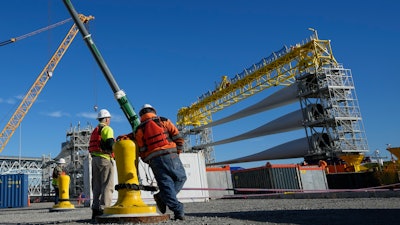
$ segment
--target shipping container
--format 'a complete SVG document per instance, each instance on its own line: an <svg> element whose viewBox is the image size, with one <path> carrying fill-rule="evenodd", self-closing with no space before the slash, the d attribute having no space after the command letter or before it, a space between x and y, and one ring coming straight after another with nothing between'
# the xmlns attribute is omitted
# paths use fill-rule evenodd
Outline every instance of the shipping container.
<svg viewBox="0 0 400 225"><path fill-rule="evenodd" d="M375 172L371 172L369 171L367 172L360 172L338 173L333 173L327 174L327 178L330 190L331 189L355 189L372 187L376 187L382 185L377 177Z"/></svg>
<svg viewBox="0 0 400 225"><path fill-rule="evenodd" d="M299 171L302 190L328 190L329 188L328 181L325 168L324 167L314 166L298 166Z"/></svg>
<svg viewBox="0 0 400 225"><path fill-rule="evenodd" d="M271 188L274 189L301 189L300 182L300 178L297 167L295 164L289 164L287 165L283 164L285 165L276 165L272 166L272 165L267 167L267 171L269 172L271 181Z"/></svg>
<svg viewBox="0 0 400 225"><path fill-rule="evenodd" d="M287 164L273 165L269 164L266 166L240 170L232 171L232 182L235 189L249 189L247 190L236 190L235 194L258 194L276 192L283 192L289 190L324 190L328 189L328 185L324 168L316 166L308 166L306 167L295 164ZM270 190L256 190L258 189L272 189Z"/></svg>
<svg viewBox="0 0 400 225"><path fill-rule="evenodd" d="M28 175L24 174L9 174L5 175L0 175L0 208L13 208L28 207Z"/></svg>
<svg viewBox="0 0 400 225"><path fill-rule="evenodd" d="M233 195L234 193L232 189L233 189L230 166L224 166L220 167L207 167L206 169L207 179L209 191L210 198L220 198L224 196L225 195Z"/></svg>
<svg viewBox="0 0 400 225"><path fill-rule="evenodd" d="M209 200L209 196L205 163L204 155L200 153L181 153L180 158L186 171L187 179L184 185L183 189L189 189L187 190L182 190L177 196L181 202L203 202ZM139 175L139 182L143 185L157 186L154 176L150 167L145 163L140 160L138 169ZM91 198L92 194L91 185L91 160L85 158L84 167L84 194L88 200L84 204L86 207L91 205ZM153 197L154 192L146 191L141 191L141 199L147 204L155 204ZM116 165L114 162L115 173L114 180L114 184L118 184L118 175ZM113 195L112 206L118 199L118 191L114 191Z"/></svg>

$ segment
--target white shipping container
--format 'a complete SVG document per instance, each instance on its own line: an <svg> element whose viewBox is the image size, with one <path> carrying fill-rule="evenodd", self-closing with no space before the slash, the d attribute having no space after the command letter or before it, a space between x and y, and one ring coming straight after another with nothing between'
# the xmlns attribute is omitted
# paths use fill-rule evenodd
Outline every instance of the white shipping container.
<svg viewBox="0 0 400 225"><path fill-rule="evenodd" d="M184 166L187 176L187 180L183 188L190 189L194 188L203 190L183 190L177 195L180 202L204 202L209 200L209 194L208 190L204 190L208 188L207 177L206 172L204 155L199 152L197 153L181 153L180 158ZM84 190L86 198L91 200L84 203L87 208L91 205L92 194L91 187L91 159L86 159L84 163ZM157 185L152 172L148 165L140 160L139 163L139 182L143 185L148 185L157 186ZM154 192L145 191L141 191L141 199L147 204L155 204L153 197ZM114 163L115 172L114 183L118 185L118 176L116 166ZM112 205L118 200L118 191L114 191Z"/></svg>

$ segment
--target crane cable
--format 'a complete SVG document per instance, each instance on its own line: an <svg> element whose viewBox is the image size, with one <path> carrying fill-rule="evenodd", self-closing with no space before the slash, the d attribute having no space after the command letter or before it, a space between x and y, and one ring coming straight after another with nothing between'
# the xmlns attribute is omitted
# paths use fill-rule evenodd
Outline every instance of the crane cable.
<svg viewBox="0 0 400 225"><path fill-rule="evenodd" d="M0 46L3 46L8 44L13 43L19 40L21 40L28 37L35 35L42 32L56 27L64 24L72 20L72 18L69 18L59 22L45 27L34 31L17 37L16 38L12 38L6 41L4 41L0 42Z"/></svg>
<svg viewBox="0 0 400 225"><path fill-rule="evenodd" d="M94 101L93 110L96 112L98 112L98 81L97 83L98 76L97 67L96 63L94 63L92 68L93 80L93 95ZM85 24L85 25L89 31L89 24ZM93 24L90 28L92 29L92 33L94 29L94 28Z"/></svg>

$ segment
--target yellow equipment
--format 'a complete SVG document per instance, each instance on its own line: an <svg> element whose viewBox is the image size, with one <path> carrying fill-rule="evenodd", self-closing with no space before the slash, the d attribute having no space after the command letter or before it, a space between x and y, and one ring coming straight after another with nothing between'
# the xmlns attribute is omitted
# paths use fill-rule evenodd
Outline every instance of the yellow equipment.
<svg viewBox="0 0 400 225"><path fill-rule="evenodd" d="M128 184L127 186L131 185L139 188L139 182L137 169L138 167L138 157L136 157L136 146L133 141L129 140L122 140L116 142L113 147L113 151L115 155L116 162L118 174L118 184ZM149 206L144 203L141 198L141 193L139 189L125 187L118 190L118 199L114 206L105 208L104 211L105 214L126 214L149 213L156 213L156 206Z"/></svg>
<svg viewBox="0 0 400 225"><path fill-rule="evenodd" d="M196 102L187 107L180 108L177 115L177 125L185 137L185 143L190 143L189 135L195 135L196 146L206 146L202 148L191 148L184 146L185 151L204 150L206 164L214 164L213 148L206 144L212 143L211 129L204 125L212 124L212 114L267 89L277 86L290 86L294 84L298 89L298 98L303 112L312 113L311 106L323 102L330 106L322 109L329 113L318 115L324 118L324 122L318 121L310 121L305 118L303 120L309 142L307 158L314 163L321 159L332 158L336 160L338 155L343 156L350 165L354 165L357 171L363 156L363 152L367 151L367 146L360 115L357 107L356 98L348 97L354 89L352 82L346 82L351 80L351 74L340 65L333 56L329 40L320 40L315 30L310 28L314 33L308 40L290 47L285 46L267 57L247 68L242 72L232 77L223 76L219 85L199 96ZM344 110L342 106L347 104L355 106L353 110ZM300 149L299 144L293 149Z"/></svg>
<svg viewBox="0 0 400 225"><path fill-rule="evenodd" d="M396 156L396 160L395 162L399 164L400 164L400 147L387 147L387 149L392 155Z"/></svg>
<svg viewBox="0 0 400 225"><path fill-rule="evenodd" d="M118 184L116 188L118 192L118 198L116 203L113 206L104 208L104 215L96 217L96 221L100 223L106 222L109 223L123 223L127 222L142 223L154 223L169 220L170 218L169 214L158 214L155 206L150 206L142 201L137 169L138 167L138 158L136 154L137 152L135 143L132 140L126 139L124 140L120 140L115 143L113 147L113 152L115 153L115 157L118 174Z"/></svg>
<svg viewBox="0 0 400 225"><path fill-rule="evenodd" d="M25 95L18 107L0 134L0 153L2 151L12 136L15 131L19 126L25 116L50 78L51 78L56 67L73 40L79 31L78 27L74 24L70 29L66 36L58 48L45 67L39 75L34 83ZM85 16L81 14L80 19L84 24L91 20L95 18L92 16Z"/></svg>
<svg viewBox="0 0 400 225"><path fill-rule="evenodd" d="M118 173L118 180L119 184L115 188L118 192L118 199L116 205L104 208L104 214L95 218L97 222L119 223L132 222L138 223L147 222L160 222L169 219L169 215L157 215L155 206L147 206L141 199L140 193L141 185L138 184L138 174L137 170L138 162L137 150L134 142L129 140L122 140L117 142L113 145ZM110 86L113 91L115 97L134 131L140 123L139 117L136 114L125 93L119 87L107 65L96 46L91 36L78 18L78 14L70 0L64 0L64 4L76 23L89 49L96 60Z"/></svg>
<svg viewBox="0 0 400 225"><path fill-rule="evenodd" d="M57 210L67 210L74 209L75 207L69 200L69 190L70 178L68 175L62 174L58 177L59 190L60 202L57 204L53 206L52 211Z"/></svg>
<svg viewBox="0 0 400 225"><path fill-rule="evenodd" d="M311 40L304 44L298 44L289 48L285 46L280 50L271 54L271 56L263 60L230 79L225 76L222 77L221 83L215 90L207 92L199 97L199 100L188 107L184 107L179 110L177 116L177 124L181 126L198 126L205 125L212 122L212 114L262 91L269 88L280 85L287 86L295 82L295 76L303 72L312 68L319 68L325 65L336 65L338 64L333 56L329 40L319 40L316 34L311 39Z"/></svg>
<svg viewBox="0 0 400 225"><path fill-rule="evenodd" d="M308 40L290 47L285 46L281 49L272 53L269 57L261 59L261 61L246 69L242 73L230 78L223 76L220 84L213 90L205 93L198 97L199 100L189 106L179 109L177 116L177 123L178 127L184 134L188 134L192 127L200 127L208 124L212 122L212 114L269 88L277 86L288 86L296 82L296 75L309 71L315 71L320 68L327 65L338 65L333 55L329 40L319 40L316 32ZM206 128L197 134L196 140L200 140L200 144L204 144L211 139L211 131ZM206 156L206 163L214 163L213 147L207 147L204 153ZM187 136L185 143L190 143ZM186 146L184 150L188 150L189 146Z"/></svg>

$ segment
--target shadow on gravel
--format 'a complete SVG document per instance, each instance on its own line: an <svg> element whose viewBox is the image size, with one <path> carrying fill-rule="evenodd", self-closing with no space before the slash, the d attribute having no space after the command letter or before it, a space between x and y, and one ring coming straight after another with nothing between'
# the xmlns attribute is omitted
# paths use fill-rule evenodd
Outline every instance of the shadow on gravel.
<svg viewBox="0 0 400 225"><path fill-rule="evenodd" d="M200 217L212 217L238 219L242 221L246 220L250 222L252 221L257 222L280 223L285 223L303 225L307 225L311 224L316 225L334 225L353 224L374 225L381 224L390 225L399 224L400 209L324 209L319 210L285 210L263 211L232 212L212 213L188 213L187 216Z"/></svg>
<svg viewBox="0 0 400 225"><path fill-rule="evenodd" d="M78 223L81 224L79 223L84 224L98 224L96 222L92 222L92 220L90 219L85 219L83 220L78 220L74 222L76 223Z"/></svg>

